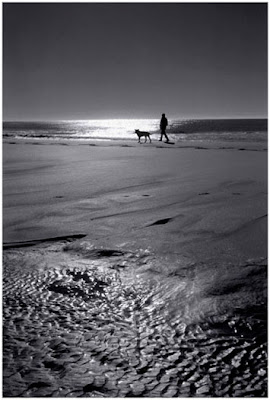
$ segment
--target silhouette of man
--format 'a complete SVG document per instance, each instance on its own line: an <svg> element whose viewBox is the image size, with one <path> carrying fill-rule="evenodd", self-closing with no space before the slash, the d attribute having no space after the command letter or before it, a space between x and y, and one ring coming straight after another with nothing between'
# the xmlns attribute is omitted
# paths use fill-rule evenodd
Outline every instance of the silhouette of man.
<svg viewBox="0 0 270 400"><path fill-rule="evenodd" d="M160 122L161 137L160 137L159 141L162 141L163 135L165 135L166 141L167 142L169 142L169 139L166 133L166 128L168 124L168 121L166 117L165 118L165 113L163 113Z"/></svg>

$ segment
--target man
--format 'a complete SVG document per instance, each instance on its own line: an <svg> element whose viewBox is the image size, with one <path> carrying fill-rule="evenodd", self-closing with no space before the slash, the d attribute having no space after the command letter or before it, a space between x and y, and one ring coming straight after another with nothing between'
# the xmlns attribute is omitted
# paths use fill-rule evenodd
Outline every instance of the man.
<svg viewBox="0 0 270 400"><path fill-rule="evenodd" d="M162 141L163 135L165 135L166 141L167 142L169 142L169 139L166 133L166 128L168 124L168 122L167 117L166 119L164 112L160 121L160 124L161 136L159 140L160 141Z"/></svg>

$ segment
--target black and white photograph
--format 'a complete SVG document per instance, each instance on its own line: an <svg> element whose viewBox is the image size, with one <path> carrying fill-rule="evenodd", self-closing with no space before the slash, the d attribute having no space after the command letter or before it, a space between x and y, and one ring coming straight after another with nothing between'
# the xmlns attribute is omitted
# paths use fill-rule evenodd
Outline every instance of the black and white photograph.
<svg viewBox="0 0 270 400"><path fill-rule="evenodd" d="M2 397L7 398L82 398L204 398L223 397L261 398L268 396L267 375L267 287L268 115L267 58L268 2L10 2L2 2L2 351Z"/></svg>

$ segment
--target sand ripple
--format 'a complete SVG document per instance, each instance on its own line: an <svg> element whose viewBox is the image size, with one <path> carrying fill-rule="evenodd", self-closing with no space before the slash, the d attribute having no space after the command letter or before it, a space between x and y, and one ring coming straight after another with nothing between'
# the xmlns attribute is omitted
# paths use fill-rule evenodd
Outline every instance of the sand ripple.
<svg viewBox="0 0 270 400"><path fill-rule="evenodd" d="M267 395L266 351L266 310L263 304L246 309L247 314L212 313L192 320L190 316L191 305L197 290L193 286L193 295L188 299L187 295L194 284L191 271L188 278L177 278L179 282L175 287L176 276L161 281L150 271L156 260L148 251L140 251L136 254L120 250L95 249L88 245L58 244L42 244L24 249L8 249L4 253L3 293L4 311L4 397L153 397L226 396L259 397ZM179 289L185 297L181 302L179 298ZM224 287L219 296L227 295Z"/></svg>

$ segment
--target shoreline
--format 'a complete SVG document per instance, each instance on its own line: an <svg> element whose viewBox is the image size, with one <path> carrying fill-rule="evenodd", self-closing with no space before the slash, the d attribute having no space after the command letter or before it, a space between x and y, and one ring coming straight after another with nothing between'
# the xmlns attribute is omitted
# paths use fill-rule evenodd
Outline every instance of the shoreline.
<svg viewBox="0 0 270 400"><path fill-rule="evenodd" d="M223 140L179 140L175 142L173 146L169 145L164 142L159 142L158 139L152 139L152 143L146 142L145 144L143 141L139 145L137 138L131 139L71 139L73 138L65 139L58 139L48 138L44 139L40 138L8 138L4 137L2 141L3 144L21 144L44 145L84 145L106 147L110 146L133 147L141 146L140 147L177 148L188 149L188 148L200 150L208 149L223 150L235 150L242 151L246 150L253 151L267 151L267 142L263 141L259 142L243 141L232 141L234 142Z"/></svg>

